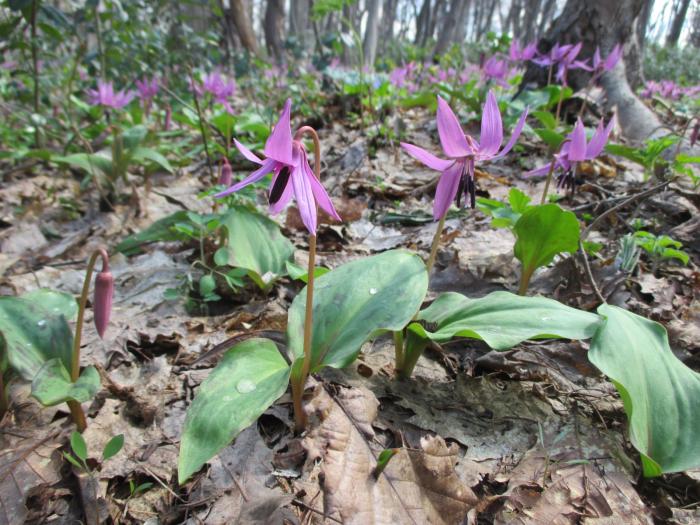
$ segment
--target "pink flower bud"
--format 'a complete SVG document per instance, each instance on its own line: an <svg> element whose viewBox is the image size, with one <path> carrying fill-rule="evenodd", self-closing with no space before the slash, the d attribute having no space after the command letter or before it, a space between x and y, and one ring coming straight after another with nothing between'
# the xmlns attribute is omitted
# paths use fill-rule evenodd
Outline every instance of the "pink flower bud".
<svg viewBox="0 0 700 525"><path fill-rule="evenodd" d="M166 111L164 125L164 131L169 131L171 127L172 115L172 110L170 106L167 106Z"/></svg>
<svg viewBox="0 0 700 525"><path fill-rule="evenodd" d="M698 118L692 131L690 138L690 146L693 147L698 140L698 138L700 134L700 118Z"/></svg>
<svg viewBox="0 0 700 525"><path fill-rule="evenodd" d="M98 334L102 338L108 326L111 312L114 287L114 280L110 271L102 271L96 276L93 305L94 315L94 321Z"/></svg>
<svg viewBox="0 0 700 525"><path fill-rule="evenodd" d="M230 165L226 157L223 158L223 164L221 168L220 175L218 183L221 185L228 187L232 185L232 170Z"/></svg>

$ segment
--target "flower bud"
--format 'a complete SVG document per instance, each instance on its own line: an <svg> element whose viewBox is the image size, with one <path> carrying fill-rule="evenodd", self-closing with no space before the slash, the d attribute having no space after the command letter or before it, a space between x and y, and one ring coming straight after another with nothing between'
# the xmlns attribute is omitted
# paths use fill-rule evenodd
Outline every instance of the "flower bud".
<svg viewBox="0 0 700 525"><path fill-rule="evenodd" d="M114 280L110 271L101 271L96 277L93 303L94 321L98 334L102 338L108 326L111 312L114 287Z"/></svg>
<svg viewBox="0 0 700 525"><path fill-rule="evenodd" d="M223 164L221 168L220 175L218 183L221 185L228 187L232 185L232 170L230 165L226 157L224 157Z"/></svg>
<svg viewBox="0 0 700 525"><path fill-rule="evenodd" d="M690 146L693 147L698 140L698 138L700 134L700 118L698 118L690 136Z"/></svg>

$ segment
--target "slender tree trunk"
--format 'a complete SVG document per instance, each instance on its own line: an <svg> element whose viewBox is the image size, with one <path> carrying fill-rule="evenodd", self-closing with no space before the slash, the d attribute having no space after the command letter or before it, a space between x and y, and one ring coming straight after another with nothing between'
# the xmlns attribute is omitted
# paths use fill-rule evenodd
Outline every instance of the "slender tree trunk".
<svg viewBox="0 0 700 525"><path fill-rule="evenodd" d="M669 32L666 41L666 46L677 46L681 33L687 14L690 3L690 0L680 0L680 4L679 8L676 12Z"/></svg>
<svg viewBox="0 0 700 525"><path fill-rule="evenodd" d="M696 3L693 12L691 16L692 23L691 24L691 29L689 37L689 44L696 48L696 49L700 49L700 3Z"/></svg>
<svg viewBox="0 0 700 525"><path fill-rule="evenodd" d="M283 45L282 36L284 21L284 0L267 0L267 5L263 22L263 26L265 38L266 47L269 54L276 63L281 64L283 57Z"/></svg>
<svg viewBox="0 0 700 525"><path fill-rule="evenodd" d="M624 55L626 70L626 76L631 87L636 88L640 86L644 83L643 65L643 55L646 42L646 38L650 16L654 5L654 0L645 0L641 12L634 25L633 32L633 36L625 47Z"/></svg>
<svg viewBox="0 0 700 525"><path fill-rule="evenodd" d="M454 0L451 5L448 11L445 11L443 18L436 45L433 52L433 56L441 55L448 50L449 46L453 43L458 23L461 21L467 0Z"/></svg>
<svg viewBox="0 0 700 525"><path fill-rule="evenodd" d="M378 42L381 0L368 0L367 9L367 21L363 44L363 49L364 65L370 67L374 65Z"/></svg>
<svg viewBox="0 0 700 525"><path fill-rule="evenodd" d="M431 0L423 0L422 6L416 20L416 33L414 41L414 45L423 45L427 39L427 32L430 25L431 11Z"/></svg>
<svg viewBox="0 0 700 525"><path fill-rule="evenodd" d="M542 4L542 0L526 0L526 7L524 21L524 30L522 36L523 41L526 43L530 42L535 38L537 17L541 10Z"/></svg>
<svg viewBox="0 0 700 525"><path fill-rule="evenodd" d="M480 29L480 34L485 34L491 30L493 17L496 8L497 0L489 0L489 4L486 8L484 22L483 26Z"/></svg>
<svg viewBox="0 0 700 525"><path fill-rule="evenodd" d="M232 20L237 33L244 48L252 54L257 54L257 43L248 12L247 4L246 0L230 0L230 11Z"/></svg>
<svg viewBox="0 0 700 525"><path fill-rule="evenodd" d="M554 14L556 6L556 0L545 0L545 4L541 14L540 22L538 28L536 37L538 38L542 36L545 32L546 27L550 22Z"/></svg>
<svg viewBox="0 0 700 525"><path fill-rule="evenodd" d="M380 51L383 52L387 49L390 44L394 39L394 26L398 4L398 0L385 0L382 10L382 15L380 27L381 38L380 39Z"/></svg>
<svg viewBox="0 0 700 525"><path fill-rule="evenodd" d="M309 0L291 0L290 5L289 19L290 33L295 36L298 40L302 49L306 49L309 45L311 39L310 34L310 4Z"/></svg>
<svg viewBox="0 0 700 525"><path fill-rule="evenodd" d="M464 0L461 4L461 8L457 14L456 19L456 24L455 33L453 39L454 42L461 44L465 41L466 35L467 23L469 11L469 6L472 0Z"/></svg>

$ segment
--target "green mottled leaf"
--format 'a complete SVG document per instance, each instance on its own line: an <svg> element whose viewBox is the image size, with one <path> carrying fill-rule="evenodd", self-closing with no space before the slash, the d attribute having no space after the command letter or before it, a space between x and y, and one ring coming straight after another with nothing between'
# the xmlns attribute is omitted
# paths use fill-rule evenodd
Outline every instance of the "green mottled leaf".
<svg viewBox="0 0 700 525"><path fill-rule="evenodd" d="M124 442L124 434L120 434L110 439L104 447L102 457L103 455L103 460L107 460L114 456L122 449Z"/></svg>
<svg viewBox="0 0 700 525"><path fill-rule="evenodd" d="M661 325L617 307L603 304L597 310L604 320L592 341L589 353L589 360L613 381L620 394L629 420L629 433L631 442L641 454L643 468L645 476L655 476L668 472L676 472L700 467L700 375L683 364L671 351L666 331Z"/></svg>
<svg viewBox="0 0 700 525"><path fill-rule="evenodd" d="M274 280L287 273L286 262L293 259L294 245L284 236L276 223L264 215L254 212L243 206L233 206L221 221L222 226L226 227L228 234L228 245L222 253L217 255L217 260L223 263L224 255L227 265L248 270L251 278L263 289L267 289Z"/></svg>
<svg viewBox="0 0 700 525"><path fill-rule="evenodd" d="M84 369L75 383L71 383L69 372L59 359L55 358L46 362L33 379L32 384L32 394L43 406L53 406L71 400L81 403L88 401L100 390L100 377L95 367L89 366Z"/></svg>
<svg viewBox="0 0 700 525"><path fill-rule="evenodd" d="M569 307L557 301L541 297L525 297L506 292L494 292L482 298L471 299L455 292L449 292L440 295L429 307L419 313L417 320L437 325L428 330L416 323L411 324L411 329L422 336L438 342L445 342L455 337L467 337L484 340L492 349L505 350L525 340L548 338L587 339L593 336L600 323L600 318L595 314Z"/></svg>
<svg viewBox="0 0 700 525"><path fill-rule="evenodd" d="M31 381L47 361L54 358L59 358L68 370L71 365L73 335L64 315L54 310L56 308L70 312L66 301L58 300L54 294L48 304L48 309L39 301L36 294L34 300L21 297L0 297L0 349L6 357L10 367L16 371L24 380Z"/></svg>
<svg viewBox="0 0 700 525"><path fill-rule="evenodd" d="M179 483L183 483L195 472L253 422L285 392L288 383L290 368L271 340L256 338L239 343L225 353L221 361L198 389L196 396L188 410L181 439L178 472Z"/></svg>
<svg viewBox="0 0 700 525"><path fill-rule="evenodd" d="M62 314L70 321L76 318L78 311L78 303L73 295L63 292L42 288L25 293L21 296L23 299L31 301L41 305L45 310L49 311L53 314L58 315Z"/></svg>
<svg viewBox="0 0 700 525"><path fill-rule="evenodd" d="M129 255L138 252L143 245L154 242L175 241L183 241L189 238L187 235L177 232L172 228L178 223L188 222L188 212L184 211L178 211L156 221L143 231L129 236L119 243L116 248L119 252Z"/></svg>
<svg viewBox="0 0 700 525"><path fill-rule="evenodd" d="M403 328L417 312L427 291L428 277L425 266L420 258L407 250L393 250L345 264L319 277L315 282L313 316L312 357L311 372L323 366L344 367L351 363L357 355L362 344L374 333L381 330L398 330ZM303 328L306 303L306 287L294 299L288 315L288 333L289 346L296 356L303 356Z"/></svg>
<svg viewBox="0 0 700 525"><path fill-rule="evenodd" d="M86 461L88 458L88 452L87 445L82 435L76 431L71 432L70 440L71 448L76 456L83 461ZM80 468L84 468L81 465Z"/></svg>

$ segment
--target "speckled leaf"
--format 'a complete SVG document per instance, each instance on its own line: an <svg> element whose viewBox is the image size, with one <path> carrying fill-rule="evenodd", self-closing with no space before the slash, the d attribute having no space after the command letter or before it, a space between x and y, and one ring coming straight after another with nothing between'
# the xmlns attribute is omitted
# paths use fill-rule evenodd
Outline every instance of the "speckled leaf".
<svg viewBox="0 0 700 525"><path fill-rule="evenodd" d="M267 339L255 338L239 343L226 352L221 361L201 385L187 413L180 445L178 472L179 483L183 483L195 472L253 422L285 392L289 378L289 367L273 342Z"/></svg>
<svg viewBox="0 0 700 525"><path fill-rule="evenodd" d="M61 361L56 358L46 362L33 379L32 384L32 394L43 406L53 406L70 400L74 400L82 403L90 400L100 390L100 377L95 367L89 366L84 369L76 382L71 382L69 373Z"/></svg>
<svg viewBox="0 0 700 525"><path fill-rule="evenodd" d="M662 325L611 305L601 305L597 312L605 319L592 340L589 356L590 361L612 380L621 395L629 421L630 440L641 454L644 474L652 476L700 467L700 417L700 375L683 364L671 351L666 331Z"/></svg>

